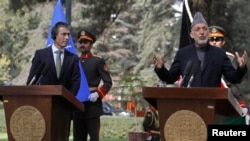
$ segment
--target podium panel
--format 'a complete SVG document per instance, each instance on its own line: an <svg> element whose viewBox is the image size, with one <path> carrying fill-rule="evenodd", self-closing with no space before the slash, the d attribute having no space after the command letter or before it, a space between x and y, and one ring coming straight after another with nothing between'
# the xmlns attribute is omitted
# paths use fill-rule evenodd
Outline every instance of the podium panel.
<svg viewBox="0 0 250 141"><path fill-rule="evenodd" d="M0 93L3 98L3 102L5 113L6 124L8 136L8 141L68 141L70 129L70 123L73 110L77 110L84 111L84 106L81 102L76 99L74 95L61 85L41 85L39 86L4 86L0 87Z"/></svg>
<svg viewBox="0 0 250 141"><path fill-rule="evenodd" d="M145 100L158 109L160 126L161 138L162 141L171 141L186 140L199 141L203 140L206 141L206 126L210 124L215 124L215 114L220 113L229 114L233 115L238 114L228 100L228 89L216 88L188 88L166 87L143 87L142 93ZM204 128L203 132L200 131ZM227 113L224 111L229 111Z"/></svg>

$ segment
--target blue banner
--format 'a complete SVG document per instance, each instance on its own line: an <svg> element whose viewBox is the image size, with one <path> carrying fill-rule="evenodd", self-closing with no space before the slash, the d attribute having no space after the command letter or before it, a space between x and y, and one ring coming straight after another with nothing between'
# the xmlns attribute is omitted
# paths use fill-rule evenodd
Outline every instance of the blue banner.
<svg viewBox="0 0 250 141"><path fill-rule="evenodd" d="M48 33L48 37L46 47L47 47L53 44L53 41L51 37L51 31L54 25L58 22L63 22L67 23L65 15L63 9L62 5L61 0L58 0L56 6L55 5L53 16L51 21L50 28ZM88 97L90 93L89 87L87 82L86 77L83 70L80 60L79 59L79 64L81 76L81 80L80 87L78 93L76 97L80 102L83 102L88 101ZM66 49L71 52L77 55L77 53L74 42L73 41L71 34L70 35L68 44L66 48Z"/></svg>

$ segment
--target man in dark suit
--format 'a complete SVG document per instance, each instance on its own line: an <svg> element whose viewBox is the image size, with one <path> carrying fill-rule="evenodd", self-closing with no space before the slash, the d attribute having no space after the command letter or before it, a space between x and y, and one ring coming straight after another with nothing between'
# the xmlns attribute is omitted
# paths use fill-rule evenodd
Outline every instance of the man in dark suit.
<svg viewBox="0 0 250 141"><path fill-rule="evenodd" d="M222 74L230 83L240 83L247 70L246 64L248 56L245 50L241 57L237 51L236 55L238 63L237 69L234 68L230 60L223 49L212 46L208 44L209 34L209 29L207 23L200 12L197 12L194 17L191 27L190 37L194 39L194 44L189 45L178 50L175 57L170 69L168 70L164 65L163 58L158 58L154 56L153 61L155 65L155 71L158 76L161 80L171 84L177 81L180 75L185 75L185 79L183 81L183 86L190 87L220 87ZM186 69L188 61L192 61L192 66L189 72L186 75Z"/></svg>
<svg viewBox="0 0 250 141"><path fill-rule="evenodd" d="M88 136L90 137L90 141L99 141L100 121L100 117L103 113L102 103L102 99L108 92L112 86L112 79L107 66L104 59L98 56L93 55L91 51L92 47L96 40L95 36L86 30L81 30L78 34L78 40L79 44L78 48L81 53L80 59L82 60L82 64L88 83L91 93L89 97L89 101L84 102L85 108L85 112L75 112L74 118L73 129L74 141L87 141Z"/></svg>
<svg viewBox="0 0 250 141"><path fill-rule="evenodd" d="M27 80L27 84L30 85L34 84L41 85L62 85L70 91L71 91L73 95L77 95L78 90L80 85L80 79L79 60L78 56L70 52L65 49L68 43L70 33L69 26L67 23L61 22L59 22L55 24L55 25L52 29L51 34L54 41L54 43L50 46L36 51L32 61L32 65L30 69L29 75ZM57 51L59 51L61 55L57 58L61 60L62 61L58 64L62 66L59 69L58 75L57 77L56 62ZM38 78L40 75L41 79L39 81ZM35 81L32 80L35 75ZM36 70L39 69L41 70Z"/></svg>

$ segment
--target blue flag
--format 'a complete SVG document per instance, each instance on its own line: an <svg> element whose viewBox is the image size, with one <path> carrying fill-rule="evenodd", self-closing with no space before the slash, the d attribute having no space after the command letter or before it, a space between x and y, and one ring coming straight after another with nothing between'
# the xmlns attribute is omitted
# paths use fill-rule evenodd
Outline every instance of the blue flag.
<svg viewBox="0 0 250 141"><path fill-rule="evenodd" d="M50 34L53 27L57 22L63 22L67 23L62 6L61 0L58 0L56 6L55 6L53 15L50 26L46 47L47 47L53 44L53 41ZM80 89L79 87L78 93L76 97L80 102L84 102L88 100L88 97L90 93L89 87L87 82L86 77L83 70L80 60L79 61L79 65L81 76ZM77 52L72 38L71 33L69 39L66 49L67 50L77 55Z"/></svg>

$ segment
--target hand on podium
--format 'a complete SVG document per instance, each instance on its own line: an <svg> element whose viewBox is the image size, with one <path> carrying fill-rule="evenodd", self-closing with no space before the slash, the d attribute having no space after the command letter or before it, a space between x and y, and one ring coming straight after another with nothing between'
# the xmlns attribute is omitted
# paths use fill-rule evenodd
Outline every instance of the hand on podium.
<svg viewBox="0 0 250 141"><path fill-rule="evenodd" d="M242 117L245 117L247 115L248 111L248 109L246 108L242 108L242 113L243 113Z"/></svg>
<svg viewBox="0 0 250 141"><path fill-rule="evenodd" d="M147 136L146 141L151 141L152 139L151 131L149 129L147 132Z"/></svg>
<svg viewBox="0 0 250 141"><path fill-rule="evenodd" d="M244 100L240 100L239 103L242 109L242 113L243 113L242 117L245 117L246 116L248 112L248 108L247 108Z"/></svg>
<svg viewBox="0 0 250 141"><path fill-rule="evenodd" d="M146 141L151 141L152 140L152 136L150 135L149 137L148 135Z"/></svg>

